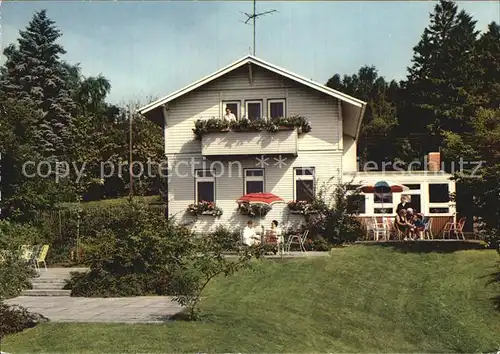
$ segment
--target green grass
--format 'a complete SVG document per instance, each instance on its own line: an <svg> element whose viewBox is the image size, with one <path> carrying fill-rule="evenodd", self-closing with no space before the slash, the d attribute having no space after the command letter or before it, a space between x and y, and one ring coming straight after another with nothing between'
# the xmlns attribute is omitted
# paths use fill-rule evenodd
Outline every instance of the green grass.
<svg viewBox="0 0 500 354"><path fill-rule="evenodd" d="M281 261L264 260L257 262L253 271L246 271L233 277L217 279L207 290L201 306L205 316L201 322L173 322L161 325L63 324L49 323L6 338L2 350L13 353L30 352L257 352L491 352L500 349L500 314L494 307L492 299L500 294L500 283L487 284L498 270L498 255L493 251L464 251L447 254L427 253L402 253L379 247L353 246L345 249L334 250L331 257Z"/></svg>

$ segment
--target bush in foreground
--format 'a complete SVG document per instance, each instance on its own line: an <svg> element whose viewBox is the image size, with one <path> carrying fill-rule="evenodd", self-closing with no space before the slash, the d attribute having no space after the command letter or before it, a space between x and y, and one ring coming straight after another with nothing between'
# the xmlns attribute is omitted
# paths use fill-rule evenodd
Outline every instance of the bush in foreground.
<svg viewBox="0 0 500 354"><path fill-rule="evenodd" d="M33 244L37 242L38 234L36 229L30 226L12 222L3 219L0 224L0 301L6 299L18 296L23 290L31 287L29 280L31 277L35 276L35 272L31 267L27 266L25 261L21 259L21 246L25 244Z"/></svg>
<svg viewBox="0 0 500 354"><path fill-rule="evenodd" d="M41 314L29 312L26 308L19 306L9 306L0 302L0 338L3 338L7 335L23 331L25 329L35 327L37 324L42 323L49 321L50 320Z"/></svg>
<svg viewBox="0 0 500 354"><path fill-rule="evenodd" d="M212 234L206 237L197 238L190 231L159 215L150 212L140 204L132 203L123 213L114 215L107 224L89 243L87 259L91 270L85 273L73 273L65 288L72 290L72 296L102 297L152 295L173 295L180 304L187 307L190 319L197 319L199 315L198 303L202 292L210 281L219 275L230 275L249 264L248 260L261 250L250 248L240 249L238 256L230 258L224 256L223 252L232 249L239 249L237 235L223 228L219 228Z"/></svg>
<svg viewBox="0 0 500 354"><path fill-rule="evenodd" d="M72 296L94 296L105 297L112 296L167 295L166 280L171 267L180 262L184 254L189 251L191 233L186 229L168 221L165 217L148 211L146 207L140 203L132 202L120 212L110 216L105 226L91 238L87 241L88 245L86 259L91 270L86 273L73 273L65 288L72 290Z"/></svg>

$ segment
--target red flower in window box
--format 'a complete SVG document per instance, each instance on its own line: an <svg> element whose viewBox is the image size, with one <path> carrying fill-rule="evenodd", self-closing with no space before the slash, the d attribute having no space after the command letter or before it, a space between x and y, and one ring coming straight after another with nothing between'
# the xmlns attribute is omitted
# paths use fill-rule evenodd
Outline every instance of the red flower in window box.
<svg viewBox="0 0 500 354"><path fill-rule="evenodd" d="M187 208L187 212L195 216L204 215L211 215L216 217L220 217L223 213L222 209L216 206L215 203L211 202L203 201L199 201L201 202L190 204Z"/></svg>

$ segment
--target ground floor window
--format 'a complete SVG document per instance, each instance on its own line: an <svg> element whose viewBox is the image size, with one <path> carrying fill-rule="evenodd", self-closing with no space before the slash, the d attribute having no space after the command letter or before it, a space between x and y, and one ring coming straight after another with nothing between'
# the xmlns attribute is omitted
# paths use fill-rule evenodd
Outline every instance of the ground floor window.
<svg viewBox="0 0 500 354"><path fill-rule="evenodd" d="M198 202L202 202L202 201L215 203L215 179L213 171L205 170L197 170L195 176L195 200Z"/></svg>
<svg viewBox="0 0 500 354"><path fill-rule="evenodd" d="M347 210L349 213L360 214L365 214L366 212L366 199L365 195L357 194L359 195L347 195L346 200L347 198Z"/></svg>
<svg viewBox="0 0 500 354"><path fill-rule="evenodd" d="M315 167L310 167L304 168L300 167L294 169L295 189L294 187L295 200L305 201L312 202L315 196Z"/></svg>

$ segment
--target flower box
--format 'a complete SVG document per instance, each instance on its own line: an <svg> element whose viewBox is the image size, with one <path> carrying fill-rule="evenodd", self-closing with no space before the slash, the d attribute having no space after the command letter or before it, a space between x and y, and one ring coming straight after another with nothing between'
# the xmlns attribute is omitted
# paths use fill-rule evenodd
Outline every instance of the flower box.
<svg viewBox="0 0 500 354"><path fill-rule="evenodd" d="M238 204L238 206L237 210L240 214L250 216L258 216L262 217L266 215L272 209L270 205L264 204L251 204L247 202L243 202Z"/></svg>
<svg viewBox="0 0 500 354"><path fill-rule="evenodd" d="M187 212L194 216L201 216L199 215L209 216L220 217L223 213L222 209L218 207L213 203L211 202L201 201L201 202L190 204L187 208Z"/></svg>
<svg viewBox="0 0 500 354"><path fill-rule="evenodd" d="M203 119L198 119L195 123L195 127L193 131L197 140L201 140L201 137L205 134L213 132L246 131L263 131L276 132L282 130L290 130L297 129L298 133L307 133L311 131L311 127L307 119L301 116L293 116L293 117L269 119L269 120L260 119L251 121L247 119L242 119L238 121L228 122L222 119L217 118Z"/></svg>

